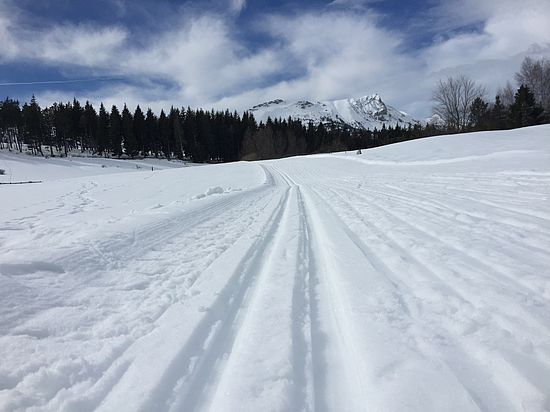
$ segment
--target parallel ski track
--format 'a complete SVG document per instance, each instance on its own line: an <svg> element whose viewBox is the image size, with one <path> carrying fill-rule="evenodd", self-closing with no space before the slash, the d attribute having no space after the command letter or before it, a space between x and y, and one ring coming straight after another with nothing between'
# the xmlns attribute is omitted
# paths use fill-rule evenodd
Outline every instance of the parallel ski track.
<svg viewBox="0 0 550 412"><path fill-rule="evenodd" d="M410 337L417 342L418 348L427 358L445 363L448 371L456 377L458 382L465 388L480 410L492 409L480 402L481 394L498 394L499 410L508 410L510 403L503 400L507 398L506 389L497 387L493 382L493 377L486 373L478 372L478 378L484 374L486 378L473 385L470 377L465 377L465 370L478 368L480 359L470 355L470 348L464 347L456 337L456 330L443 323L432 324L426 319L422 309L418 303L427 299L416 291L429 287L431 299L435 296L452 308L449 316L457 322L476 314L477 308L461 291L446 282L426 265L384 233L372 220L368 220L363 214L337 190L329 189L352 215L352 222L361 222L365 231L358 231L356 226L348 225L349 230L356 233L366 254L379 272L392 281L404 296L404 304L414 321L415 333ZM433 344L442 333L443 329L447 344L445 352ZM391 262L387 264L378 257L382 254L387 257L393 255L400 257L397 259L385 259Z"/></svg>
<svg viewBox="0 0 550 412"><path fill-rule="evenodd" d="M452 222L452 227L457 227L464 231L469 231L472 223L466 223L456 219L456 214L463 214L471 217L474 222L478 220L490 221L492 225L507 226L506 220L502 221L487 218L479 213L467 211L459 207L451 207L439 201L435 201L432 196L418 194L412 197L403 195L398 195L379 189L362 186L360 190L352 190L344 185L338 185L339 189L348 192L354 196L359 197L364 201L374 205L387 203L399 205L408 208L414 204L414 215L424 217L431 222L436 221L441 223L440 227L448 227ZM518 238L522 234L515 228L506 230L500 230L498 236L488 231L487 236L492 236L494 242L500 246L494 253L500 253L501 258L505 260L511 255L518 254L522 250L526 253L535 254L541 262L550 261L550 254L545 250L534 244L528 239L522 239L523 243L518 242L517 238L510 236L509 232L516 234ZM540 241L546 243L550 243L550 238L545 239L540 226L529 228L536 235L541 236ZM371 194L373 198L367 198L362 192ZM510 244L515 244L516 248L510 248ZM431 201L422 200L429 197ZM497 251L502 249L506 254ZM392 210L398 209L392 206ZM443 210L448 210L444 214Z"/></svg>
<svg viewBox="0 0 550 412"><path fill-rule="evenodd" d="M456 327L451 329L445 321L430 325L416 307L407 305L410 313L415 320L415 333L421 350L431 359L439 359L447 364L449 370L466 389L481 410L491 410L498 406L498 410L510 410L515 401L514 397L509 394L506 386L499 385L501 376L491 375L482 371L489 362L493 364L502 364L504 369L512 368L507 373L515 374L515 378L523 380L521 370L516 370L514 364L504 357L491 351L489 347L480 347L473 342L468 342L467 335L476 331L466 331L460 336L462 344L458 338ZM352 216L351 221L364 225L364 230L358 231L356 226L348 226L349 230L361 234L361 238L365 238L365 232L371 232L371 244L374 249L385 248L384 256L393 253L397 255L406 269L406 274L393 269L394 264L388 266L378 259L376 252L364 245L366 252L372 261L377 262L375 266L380 273L393 279L410 302L421 302L426 299L416 292L426 287L425 281L438 287L430 287L430 297L436 296L452 308L449 316L458 323L470 318L477 318L483 300L467 298L462 287L453 286L453 282L438 275L429 267L429 263L416 257L397 241L384 233L377 225L374 219L365 218L365 215L371 215L373 211L370 207L365 214L360 213L353 203L345 200L342 188L337 190L325 187L323 193L329 192L340 201ZM447 343L444 351L425 342L436 341L443 328ZM494 394L492 405L483 404L480 399L490 394ZM477 385L472 384L473 375L465 376L469 369L477 371ZM504 324L499 320L501 334L506 330L506 318ZM550 369L550 357L547 357L546 366L540 366ZM526 332L526 336L534 330L530 327ZM493 314L492 317L500 318L499 314ZM483 375L487 376L482 380L478 379ZM387 259L391 262L396 260Z"/></svg>
<svg viewBox="0 0 550 412"><path fill-rule="evenodd" d="M515 196L492 191L491 192L478 189L466 189L462 187L454 186L446 184L438 184L426 181L424 182L416 182L416 185L420 185L429 188L443 188L454 193L455 198L489 206L493 209L498 209L505 212L522 216L524 220L529 218L539 222L543 221L550 222L550 214L535 212L526 206L528 199L525 198L525 192L522 197ZM468 196L461 194L462 193L472 193L477 195L481 194L490 199L479 199L479 196L475 197ZM509 203L516 203L523 207L520 209ZM424 193L438 194L430 190L424 190ZM468 180L473 183L477 183L476 178Z"/></svg>
<svg viewBox="0 0 550 412"><path fill-rule="evenodd" d="M513 405L519 406L520 399L507 395L506 380L501 376L487 376L479 386L471 385L472 376L464 376L469 367L476 371L489 361L494 365L499 365L502 372L516 380L524 382L523 390L529 392L537 391L538 383L530 382L523 377L523 372L507 354L496 354L489 347L483 348L476 345L463 347L455 343L453 351L441 354L436 352L430 358L439 358L448 365L449 371L454 374L480 410L493 409L498 405L499 410L504 410ZM317 193L319 199L327 199L313 188L322 187L324 193L330 193L345 205L342 210L352 211L354 222L361 221L367 231L375 231L376 235L372 244L382 244L397 252L405 259L409 266L415 267L419 273L427 274L431 280L438 279L446 292L455 294L456 298L450 304L460 303L456 310L457 317L463 312L468 319L473 310L484 305L483 298L469 289L455 286L449 289L453 283L436 275L424 262L419 261L412 253L406 252L407 247L399 245L397 241L384 234L372 220L367 221L351 202L344 199L344 193L364 203L367 198L343 186L332 187L318 178L310 189ZM508 316L502 317L499 313L493 314L501 325L501 330L505 332L508 319L513 319L516 324L519 320L515 311L520 310L522 319L528 319L525 329L526 336L530 336L533 332L548 327L548 316L540 313L533 315L532 309L536 311L545 306L543 302L536 303L528 312L524 312L522 304L527 300L535 298L529 289L514 308L510 310L500 308ZM377 256L360 238L352 235L351 238L356 238L356 243L364 252L365 256L382 275L392 279L392 283L404 292L404 296L415 296L414 291L418 286L415 280L400 276L380 260ZM395 219L399 226L411 227L420 238L425 236L435 242L439 241L427 232L407 222L390 211L391 207L384 200L385 193L380 192L377 201L369 200L365 212L370 215L374 207L387 216ZM498 284L504 275L490 268L477 259L450 245L445 245L475 267L479 267ZM480 404L481 395L487 397L487 393L494 394L492 405ZM550 357L539 354L546 359L545 365L540 365L541 369L550 370ZM436 331L420 323L420 327L426 329L429 335L437 336ZM507 277L508 282L516 283L521 288L530 288L514 279ZM448 330L445 335L452 339L456 331ZM409 312L415 319L417 315L414 308L409 307ZM432 351L435 349L423 347L423 351ZM462 292L462 288L470 298L466 299ZM346 229L351 232L357 232L350 226ZM448 301L445 294L440 296L444 301ZM326 201L322 200L328 208L333 209ZM477 353L478 356L472 357L467 353ZM458 365L456 359L462 359ZM471 301L472 296L477 299ZM459 307L465 305L464 310ZM438 290L431 291L437 294ZM454 350L454 355L449 356ZM416 299L421 300L417 295Z"/></svg>
<svg viewBox="0 0 550 412"><path fill-rule="evenodd" d="M173 288L183 281L187 291L198 278L191 275L183 278L176 273L180 268L181 260L177 255L194 237L194 229L212 222L220 231L220 225L230 226L239 221L239 216L246 216L252 222L239 225L239 232L228 230L229 234L237 237L232 241L236 241L245 234L248 228L254 225L255 215L249 211L257 209L260 213L267 205L276 190L272 175L266 170L266 183L254 189L224 196L201 209L195 209L138 229L134 233L125 235L117 234L102 240L98 246L92 249L96 251L92 258L87 256L91 250L87 248L75 252L68 256L63 256L53 261L61 266L69 273L78 273L71 288L76 293L80 289L79 285L90 281L88 277L93 276L99 288L104 283L100 278L107 280L110 272L114 282L118 274L126 270L139 273L140 261L154 266L156 262L155 254L173 250L175 259L180 262L164 262L170 269L161 277L155 276L149 288L151 292L147 299L158 299L168 287ZM94 374L100 378L94 386L93 393L86 403L87 409L94 405L98 405L110 390L109 386L114 387L130 365L130 361L125 359L126 352L140 337L155 332L154 325L171 305L166 303L154 313L146 314L154 328L131 332L132 337L113 350L111 358L94 367ZM216 255L205 257L195 259L207 265L216 259ZM99 276L97 272L98 265L106 269ZM216 235L215 241L223 241L225 236ZM206 269L196 269L197 276ZM217 253L218 257L225 249L219 248ZM19 322L25 313L19 313L18 318ZM68 293L67 299L75 299ZM55 400L56 392L50 400ZM125 267L121 262L128 262ZM64 301L59 305L67 305ZM212 229L209 233L216 234ZM133 239L130 243L128 236Z"/></svg>
<svg viewBox="0 0 550 412"><path fill-rule="evenodd" d="M473 212L457 205L451 206L435 199L438 193L426 192L417 192L412 189L406 190L398 188L394 185L390 187L386 185L384 190L364 187L362 189L371 193L389 197L406 202L412 203L416 206L426 209L430 207L435 208L439 207L445 209L454 214L460 213L470 217L475 220L482 220L495 224L508 226L515 232L523 230L527 227L536 234L545 237L545 240L550 241L550 231L545 231L544 228L549 226L550 223L542 221L536 216L536 222L525 222L525 214L519 214L506 209L504 214L500 214L501 219L496 219L479 212ZM459 200L469 200L456 195L452 198ZM499 209L489 205L488 209L494 211ZM401 194L393 193L398 190ZM534 217L531 215L526 215L530 218ZM388 189L393 190L393 192L388 191ZM431 199L426 202L427 198Z"/></svg>
<svg viewBox="0 0 550 412"><path fill-rule="evenodd" d="M272 176L266 171L266 183L250 190L227 195L208 204L202 208L196 208L136 229L128 233L115 232L109 236L99 239L86 241L82 247L68 254L52 257L52 262L62 268L68 275L60 274L57 281L63 282L69 296L81 290L83 286L98 279L106 273L113 271L121 271L133 262L147 259L147 255L166 248L170 246L174 247L176 242L182 242L192 234L194 228L213 219L229 215L237 209L246 210L263 201L274 189ZM23 322L29 314L23 310L16 315L19 323ZM219 219L224 224L233 222L234 218ZM70 275L70 282L65 283L65 277ZM239 216L243 211L238 211L234 216ZM75 272L79 276L72 276Z"/></svg>
<svg viewBox="0 0 550 412"><path fill-rule="evenodd" d="M240 307L232 320L231 333L220 336L227 351L227 359L215 352L216 362L209 364L207 375L199 378L202 396L189 397L191 389L181 386L185 398L177 398L170 410L213 410L228 409L257 410L265 407L280 410L310 411L315 409L315 374L322 367L318 360L315 341L317 334L315 316L312 312L315 305L314 289L311 285L312 267L309 240L309 230L306 223L300 190L289 178L270 165L270 169L286 192L285 200L266 236L265 242L254 253L254 257L245 270L253 280L248 286L249 290L238 303ZM261 394L265 390L277 395L278 404L265 404ZM252 365L258 365L254 378L248 378L245 370ZM285 269L281 262L291 263L294 259L295 270ZM267 354L262 344L262 339L269 339L265 343L270 350ZM269 337L260 332L265 327L269 328ZM242 380L234 380L244 372ZM262 363L269 365L265 370ZM227 392L232 398L225 398Z"/></svg>
<svg viewBox="0 0 550 412"><path fill-rule="evenodd" d="M182 347L162 379L156 386L152 400L144 405L140 410L182 410L189 411L198 410L205 401L204 396L216 372L216 369L226 354L230 352L244 315L243 308L256 287L258 274L266 256L270 253L271 238L276 234L289 197L289 188L286 188L261 235L254 241L233 272L228 283L219 291L216 301L209 307L199 325L195 327L189 339ZM186 372L183 376L176 371Z"/></svg>
<svg viewBox="0 0 550 412"><path fill-rule="evenodd" d="M414 366L427 359L438 364L438 371L453 377L453 393L481 411L522 409L522 399L544 393L544 382L532 381L517 360L520 354L494 350L475 335L479 327L503 335L510 326L534 341L542 329L550 334L550 315L544 311L548 304L537 285L481 258L462 246L453 236L468 233L470 223L454 219L458 214L504 229L488 234L502 249L494 253L504 261L513 260L514 253L528 253L547 263L550 254L535 243L517 239L525 225L543 241L550 241L549 216L520 207L527 202L509 195L504 199L492 188L463 189L442 179L434 183L417 179L405 189L388 179L364 183L359 191L351 188L344 179L327 181L309 170L287 170L284 161L261 163L266 175L265 185L204 202L205 206L185 211L128 233L112 233L65 256L59 256L52 261L77 277L67 290L70 299L84 285L111 288L108 279L126 271L152 277L142 303L151 303L170 291L173 296L154 311L135 314L150 319L150 328L125 332L128 336L102 364L89 366L97 380L90 385L87 398L71 404L75 410L110 410L121 405L138 411L202 411L223 409L225 394L253 392L259 399L233 397L229 406L249 410L260 404L263 387L251 378L258 377L273 384L280 403L263 408L298 411L361 410L369 408L368 400L379 397L368 384L384 372L373 372L376 355L366 350L383 351L376 333L401 344L404 351L411 351ZM162 368L128 407L121 398L154 356L141 350L166 341L174 341L160 361ZM259 370L245 381L231 380L245 368L263 364L262 352L256 348L266 324L277 337L278 347L267 356L278 368ZM448 268L437 268L437 252L412 246L419 239L436 246L452 259ZM538 372L550 374L550 353L538 353ZM453 192L452 200L424 200L437 197L434 188L443 187ZM446 313L430 313L431 302L444 304ZM494 313L484 297L503 303ZM87 203L86 189L69 194ZM450 236L439 236L438 230L453 223ZM402 209L413 206L416 219L412 222ZM510 393L509 380L521 384L516 393ZM39 407L47 408L60 394L61 390ZM481 319L481 324L460 330L471 320ZM279 314L271 312L270 303L281 305ZM482 207L459 207L462 200ZM469 192L482 195L481 199L468 196ZM162 271L155 271L162 257ZM287 259L288 267L276 264ZM340 243L326 246L334 238ZM483 179L475 176L456 179ZM170 335L172 325L179 330Z"/></svg>
<svg viewBox="0 0 550 412"><path fill-rule="evenodd" d="M325 222L317 208L317 201L311 191L288 174L278 170L294 185L301 188L302 208L309 230L312 261L315 262L316 293L315 310L319 317L318 327L321 344L313 348L314 358L320 359L313 363L318 365L315 376L318 380L315 384L315 411L336 410L356 410L365 406L363 402L366 398L365 392L367 381L364 368L365 362L362 356L361 342L356 336L346 289L341 287L340 277L348 275L345 268L339 266L333 271L328 269L325 259L334 255L335 251L327 249L325 242L331 235L331 222ZM350 246L354 243L350 238Z"/></svg>
<svg viewBox="0 0 550 412"><path fill-rule="evenodd" d="M530 284L513 277L506 273L489 266L478 258L467 252L442 239L418 222L412 223L399 216L387 199L379 198L375 201L344 187L339 187L338 190L349 194L367 204L369 208L374 208L384 213L386 217L392 218L401 227L408 227L420 240L424 237L448 250L450 256L456 256L474 272L482 276L488 276L494 283L502 287L494 291L484 289L483 293L491 292L495 297L507 288L510 282L517 285L516 295L508 295L507 299L517 300L518 305L512 309L504 305L499 309L513 319L518 320L518 309L524 322L518 322L523 324L531 330L537 330L542 327L546 329L550 320L548 314L541 312L544 305L543 301L538 302L536 292ZM479 290L472 288L473 277L468 277L455 273L456 277L451 282L447 280L447 284L453 283L469 287L463 291L470 297L475 296L478 300L476 306L483 305L484 299ZM535 299L528 311L524 307L525 303L534 300ZM478 277L475 283L482 279ZM434 220L437 216L430 216ZM415 209L416 214L419 209Z"/></svg>

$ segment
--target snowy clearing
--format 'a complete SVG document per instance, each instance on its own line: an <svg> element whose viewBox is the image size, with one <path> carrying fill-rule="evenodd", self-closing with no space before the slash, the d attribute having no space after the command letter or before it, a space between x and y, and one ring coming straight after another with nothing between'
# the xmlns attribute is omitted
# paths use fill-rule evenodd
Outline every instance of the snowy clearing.
<svg viewBox="0 0 550 412"><path fill-rule="evenodd" d="M11 175L45 180L36 185L0 186L0 410L103 411L539 411L550 410L550 125L501 132L488 132L430 138L354 153L300 157L253 163L239 163L153 171L123 171L113 167L58 164L59 160L38 160L2 153L0 163L9 165Z"/></svg>

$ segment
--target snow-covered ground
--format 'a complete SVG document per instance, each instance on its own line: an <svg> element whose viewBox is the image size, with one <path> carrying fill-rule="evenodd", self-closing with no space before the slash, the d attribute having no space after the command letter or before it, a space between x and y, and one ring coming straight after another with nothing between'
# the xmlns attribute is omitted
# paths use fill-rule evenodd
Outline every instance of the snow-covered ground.
<svg viewBox="0 0 550 412"><path fill-rule="evenodd" d="M13 182L35 180L50 180L62 178L116 173L126 171L142 171L159 170L191 166L191 164L177 160L169 161L162 159L148 158L137 160L123 160L99 157L81 157L77 156L46 158L13 151L0 150L0 169L4 170L4 174L0 174L0 182Z"/></svg>
<svg viewBox="0 0 550 412"><path fill-rule="evenodd" d="M354 153L301 157L272 161L119 173L115 167L96 167L94 175L80 165L59 170L52 159L29 163L27 158L3 156L13 174L44 179L42 184L0 186L0 410L102 411L364 411L550 411L550 125L504 132L488 132L430 138Z"/></svg>

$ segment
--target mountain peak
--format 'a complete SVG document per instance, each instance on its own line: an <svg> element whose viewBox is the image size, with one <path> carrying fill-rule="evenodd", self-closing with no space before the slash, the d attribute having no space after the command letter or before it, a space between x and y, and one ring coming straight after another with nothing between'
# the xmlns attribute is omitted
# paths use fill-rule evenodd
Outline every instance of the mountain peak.
<svg viewBox="0 0 550 412"><path fill-rule="evenodd" d="M267 102L261 103L252 107L249 111L254 111L254 110L275 105L277 105L281 104L285 102L283 99L276 99Z"/></svg>
<svg viewBox="0 0 550 412"><path fill-rule="evenodd" d="M380 95L376 93L377 94L368 95L358 98L358 100L369 100L382 101Z"/></svg>
<svg viewBox="0 0 550 412"><path fill-rule="evenodd" d="M289 101L278 99L256 105L249 110L259 122L264 122L269 118L274 119L278 118L285 119L290 117L300 121L306 125L312 122L316 124L336 125L362 129L380 129L384 124L386 127L400 125L405 127L419 122L410 116L384 103L378 93L361 97L327 101L311 101L307 100Z"/></svg>

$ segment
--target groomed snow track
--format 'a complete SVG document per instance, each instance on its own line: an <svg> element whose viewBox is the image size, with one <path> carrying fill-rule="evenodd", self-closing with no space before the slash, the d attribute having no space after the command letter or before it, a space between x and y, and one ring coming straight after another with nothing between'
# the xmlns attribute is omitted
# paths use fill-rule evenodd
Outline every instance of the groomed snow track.
<svg viewBox="0 0 550 412"><path fill-rule="evenodd" d="M54 250L48 263L35 262L33 268L0 262L0 274L5 282L24 282L16 277L55 272L56 276L29 307L2 311L2 356L36 355L6 364L20 366L10 371L0 363L0 406L1 410L207 411L550 411L550 208L550 172L469 168L457 170L433 162L421 170L401 165L375 173L368 163L336 156L320 156L249 164L264 171L265 183L248 189L214 196L176 214L136 227L124 234L117 232L92 239L80 238L67 254ZM57 314L74 313L75 326L56 333ZM93 186L80 197L93 197Z"/></svg>

